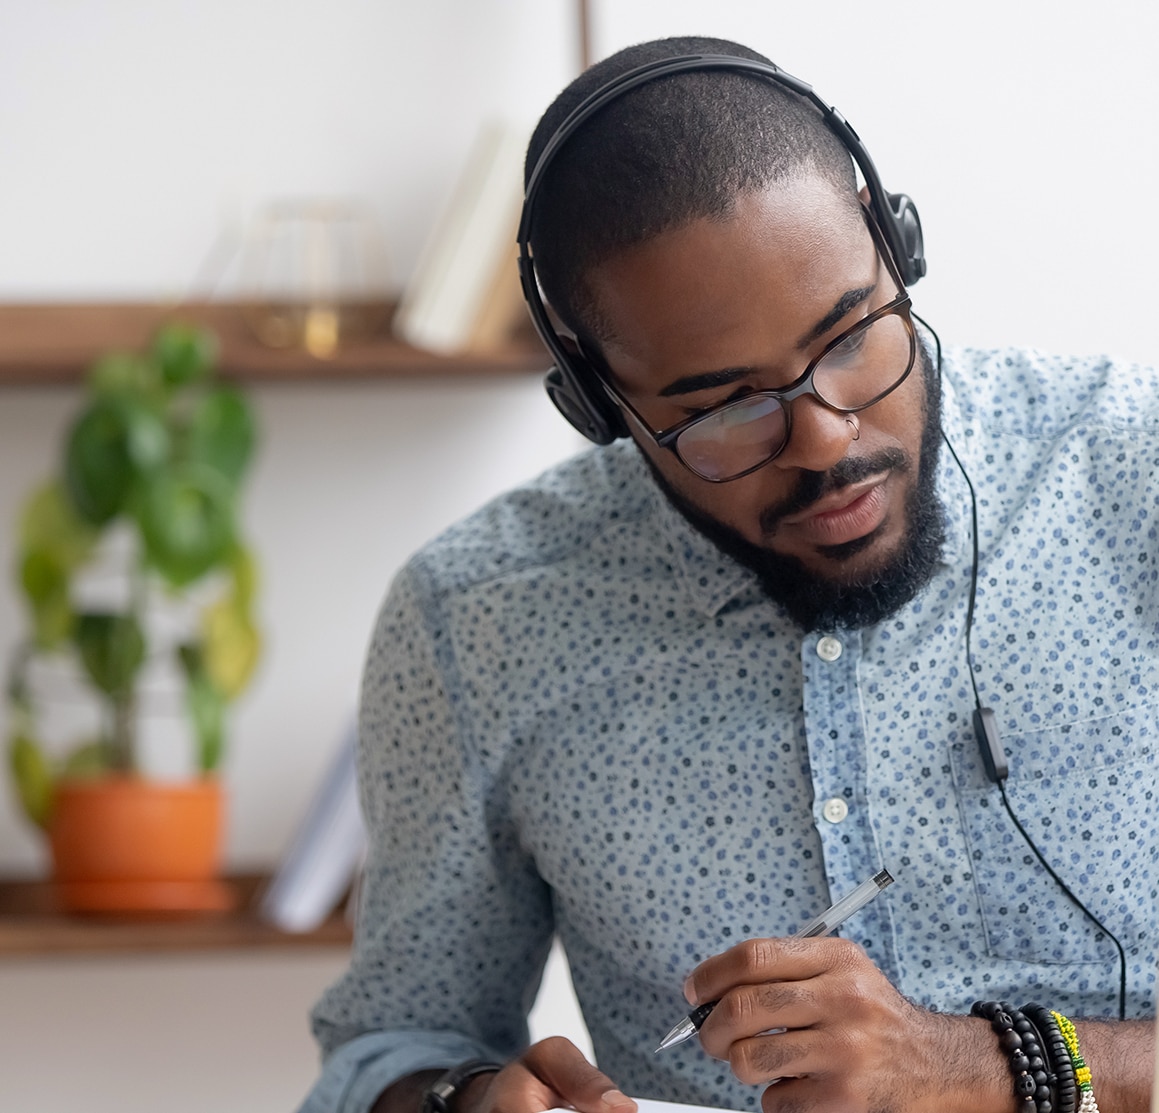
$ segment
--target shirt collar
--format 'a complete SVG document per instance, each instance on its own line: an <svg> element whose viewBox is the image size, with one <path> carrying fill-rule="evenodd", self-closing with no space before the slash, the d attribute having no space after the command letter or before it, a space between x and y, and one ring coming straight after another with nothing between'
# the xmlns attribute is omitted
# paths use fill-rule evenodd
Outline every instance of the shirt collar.
<svg viewBox="0 0 1159 1113"><path fill-rule="evenodd" d="M654 492L653 511L658 533L676 572L694 608L712 618L734 598L745 590L759 586L753 573L720 550L675 508L649 473L647 480ZM647 466L641 457L640 466L647 472Z"/></svg>

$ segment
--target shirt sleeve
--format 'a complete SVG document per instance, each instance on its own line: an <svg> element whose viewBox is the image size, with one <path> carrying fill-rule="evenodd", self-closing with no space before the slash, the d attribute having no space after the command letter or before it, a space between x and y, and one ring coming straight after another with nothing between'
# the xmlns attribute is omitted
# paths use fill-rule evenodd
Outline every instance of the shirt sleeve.
<svg viewBox="0 0 1159 1113"><path fill-rule="evenodd" d="M480 741L443 608L420 566L413 564L398 577L377 620L363 678L359 735L359 778L369 845L351 965L312 1010L312 1027L324 1057L322 1073L301 1113L364 1113L388 1084L416 1070L449 1066L472 1057L505 1060L519 1053L528 1043L527 1016L538 988L553 932L550 891L520 841L506 807L495 738Z"/></svg>

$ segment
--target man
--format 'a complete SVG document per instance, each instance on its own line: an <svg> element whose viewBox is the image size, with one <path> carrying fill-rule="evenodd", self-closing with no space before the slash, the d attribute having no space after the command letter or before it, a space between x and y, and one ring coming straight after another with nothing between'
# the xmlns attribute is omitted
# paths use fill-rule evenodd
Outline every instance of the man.
<svg viewBox="0 0 1159 1113"><path fill-rule="evenodd" d="M967 1016L974 1001L1038 1002L1070 1018L1104 1109L1143 1110L1150 1086L1156 957L1155 700L1159 687L1156 533L1159 380L1139 368L1015 352L956 352L942 363L931 335L911 320L901 269L921 275L917 222L875 189L858 194L845 134L793 91L754 73L696 69L642 81L591 112L536 170L556 131L586 96L641 64L688 55L762 57L732 43L686 38L636 46L585 72L546 113L530 145L529 259L561 326L552 391L565 413L599 440L618 439L494 503L420 552L397 579L380 617L363 682L362 778L372 844L353 966L313 1014L327 1062L307 1109L414 1111L444 1069L482 1059L437 1087L426 1108L458 1113L631 1110L628 1094L741 1109L1073 1110L1076 1059L1043 1019L1018 1030L1049 1045L1023 1068L1002 1009ZM554 931L564 942L599 1068L562 1039L527 1047L526 1017ZM897 882L833 938L791 938L817 912L884 866ZM656 1043L691 1006L718 1001L696 1038L656 1054Z"/></svg>

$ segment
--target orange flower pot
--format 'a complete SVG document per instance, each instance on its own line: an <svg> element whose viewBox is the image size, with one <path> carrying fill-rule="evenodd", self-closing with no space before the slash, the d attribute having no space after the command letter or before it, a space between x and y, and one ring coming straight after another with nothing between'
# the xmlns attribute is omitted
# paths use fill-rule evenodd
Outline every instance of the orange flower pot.
<svg viewBox="0 0 1159 1113"><path fill-rule="evenodd" d="M225 804L221 783L211 778L179 783L163 783L128 777L60 782L56 789L48 831L60 904L68 911L159 914L223 911L233 906L232 890L218 880L224 830Z"/></svg>

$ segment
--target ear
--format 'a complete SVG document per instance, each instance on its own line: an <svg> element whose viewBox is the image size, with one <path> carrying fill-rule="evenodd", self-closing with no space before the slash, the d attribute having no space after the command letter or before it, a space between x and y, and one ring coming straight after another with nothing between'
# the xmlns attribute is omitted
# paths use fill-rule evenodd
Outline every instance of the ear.
<svg viewBox="0 0 1159 1113"><path fill-rule="evenodd" d="M868 186L863 186L859 191L858 195L860 200L866 207L870 207L871 203L871 196Z"/></svg>

